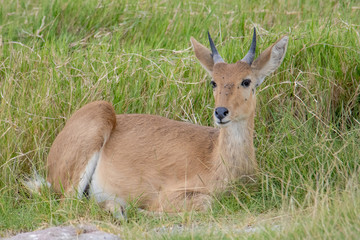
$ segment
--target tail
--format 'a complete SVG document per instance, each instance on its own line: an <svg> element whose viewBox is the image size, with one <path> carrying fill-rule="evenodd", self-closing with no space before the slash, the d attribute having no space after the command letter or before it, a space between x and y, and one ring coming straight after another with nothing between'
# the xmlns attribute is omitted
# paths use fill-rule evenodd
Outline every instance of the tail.
<svg viewBox="0 0 360 240"><path fill-rule="evenodd" d="M59 193L72 194L77 194L79 198L86 192L101 155L101 149L106 143L116 125L116 117L114 109L110 103L103 101L97 101L86 105L74 113L72 117L67 122L64 128L57 136L50 150L47 161L48 181L51 183L54 190Z"/></svg>
<svg viewBox="0 0 360 240"><path fill-rule="evenodd" d="M22 181L22 184L33 194L40 194L42 188L47 187L47 188L51 187L51 184L45 180L45 178L40 175L35 169L33 175L33 176Z"/></svg>

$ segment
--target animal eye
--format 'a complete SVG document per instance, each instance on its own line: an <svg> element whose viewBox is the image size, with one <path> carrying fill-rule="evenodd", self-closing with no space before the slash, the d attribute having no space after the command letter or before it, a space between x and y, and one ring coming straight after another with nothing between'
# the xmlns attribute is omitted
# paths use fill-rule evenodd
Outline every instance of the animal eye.
<svg viewBox="0 0 360 240"><path fill-rule="evenodd" d="M249 87L250 86L251 80L249 79L244 79L241 84L243 87Z"/></svg>
<svg viewBox="0 0 360 240"><path fill-rule="evenodd" d="M210 83L212 87L212 88L216 88L217 84L213 81L210 82Z"/></svg>

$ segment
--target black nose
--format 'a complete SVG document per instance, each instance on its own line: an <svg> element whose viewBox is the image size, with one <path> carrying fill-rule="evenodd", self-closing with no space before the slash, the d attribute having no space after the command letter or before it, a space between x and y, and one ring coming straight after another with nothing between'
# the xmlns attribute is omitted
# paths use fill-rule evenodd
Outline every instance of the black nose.
<svg viewBox="0 0 360 240"><path fill-rule="evenodd" d="M215 109L215 115L220 121L226 117L229 113L228 109L224 107L219 107Z"/></svg>

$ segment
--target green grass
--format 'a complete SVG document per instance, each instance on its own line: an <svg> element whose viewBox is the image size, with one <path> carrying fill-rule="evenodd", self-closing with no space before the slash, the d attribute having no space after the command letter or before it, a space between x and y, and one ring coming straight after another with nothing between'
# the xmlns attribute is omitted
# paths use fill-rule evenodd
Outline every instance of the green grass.
<svg viewBox="0 0 360 240"><path fill-rule="evenodd" d="M250 238L255 239L279 238L286 239L356 239L360 233L360 67L360 4L356 1L317 1L313 0L287 1L282 0L248 1L125 1L95 0L82 1L30 0L13 1L0 1L0 236L57 225L93 222L103 229L128 238L199 239L203 238L222 239ZM251 40L251 31L254 26L258 32L258 54L285 33L290 37L288 51L283 63L276 73L269 77L258 91L255 143L260 170L258 188L251 191L236 185L229 195L220 196L208 213L185 213L174 216L150 216L136 210L136 206L128 206L128 222L118 222L90 200L60 199L45 189L41 195L31 195L20 182L35 169L45 176L44 166L49 149L56 136L74 111L89 102L102 99L112 102L117 113L148 113L204 125L212 125L212 92L209 85L210 78L194 57L189 40L191 35L207 46L207 30L211 32L221 54L227 62L234 62L242 58L247 51ZM247 226L259 226L262 230L254 232L244 232Z"/></svg>

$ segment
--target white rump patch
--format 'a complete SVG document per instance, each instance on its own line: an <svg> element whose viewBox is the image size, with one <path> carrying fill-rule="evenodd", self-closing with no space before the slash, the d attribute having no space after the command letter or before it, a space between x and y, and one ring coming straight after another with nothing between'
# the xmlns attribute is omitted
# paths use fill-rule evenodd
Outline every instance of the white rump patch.
<svg viewBox="0 0 360 240"><path fill-rule="evenodd" d="M78 198L82 198L83 196L83 194L86 189L86 188L90 183L91 179L94 174L97 164L99 160L100 154L99 152L95 152L93 156L90 159L87 165L86 166L85 170L81 175L77 190Z"/></svg>

